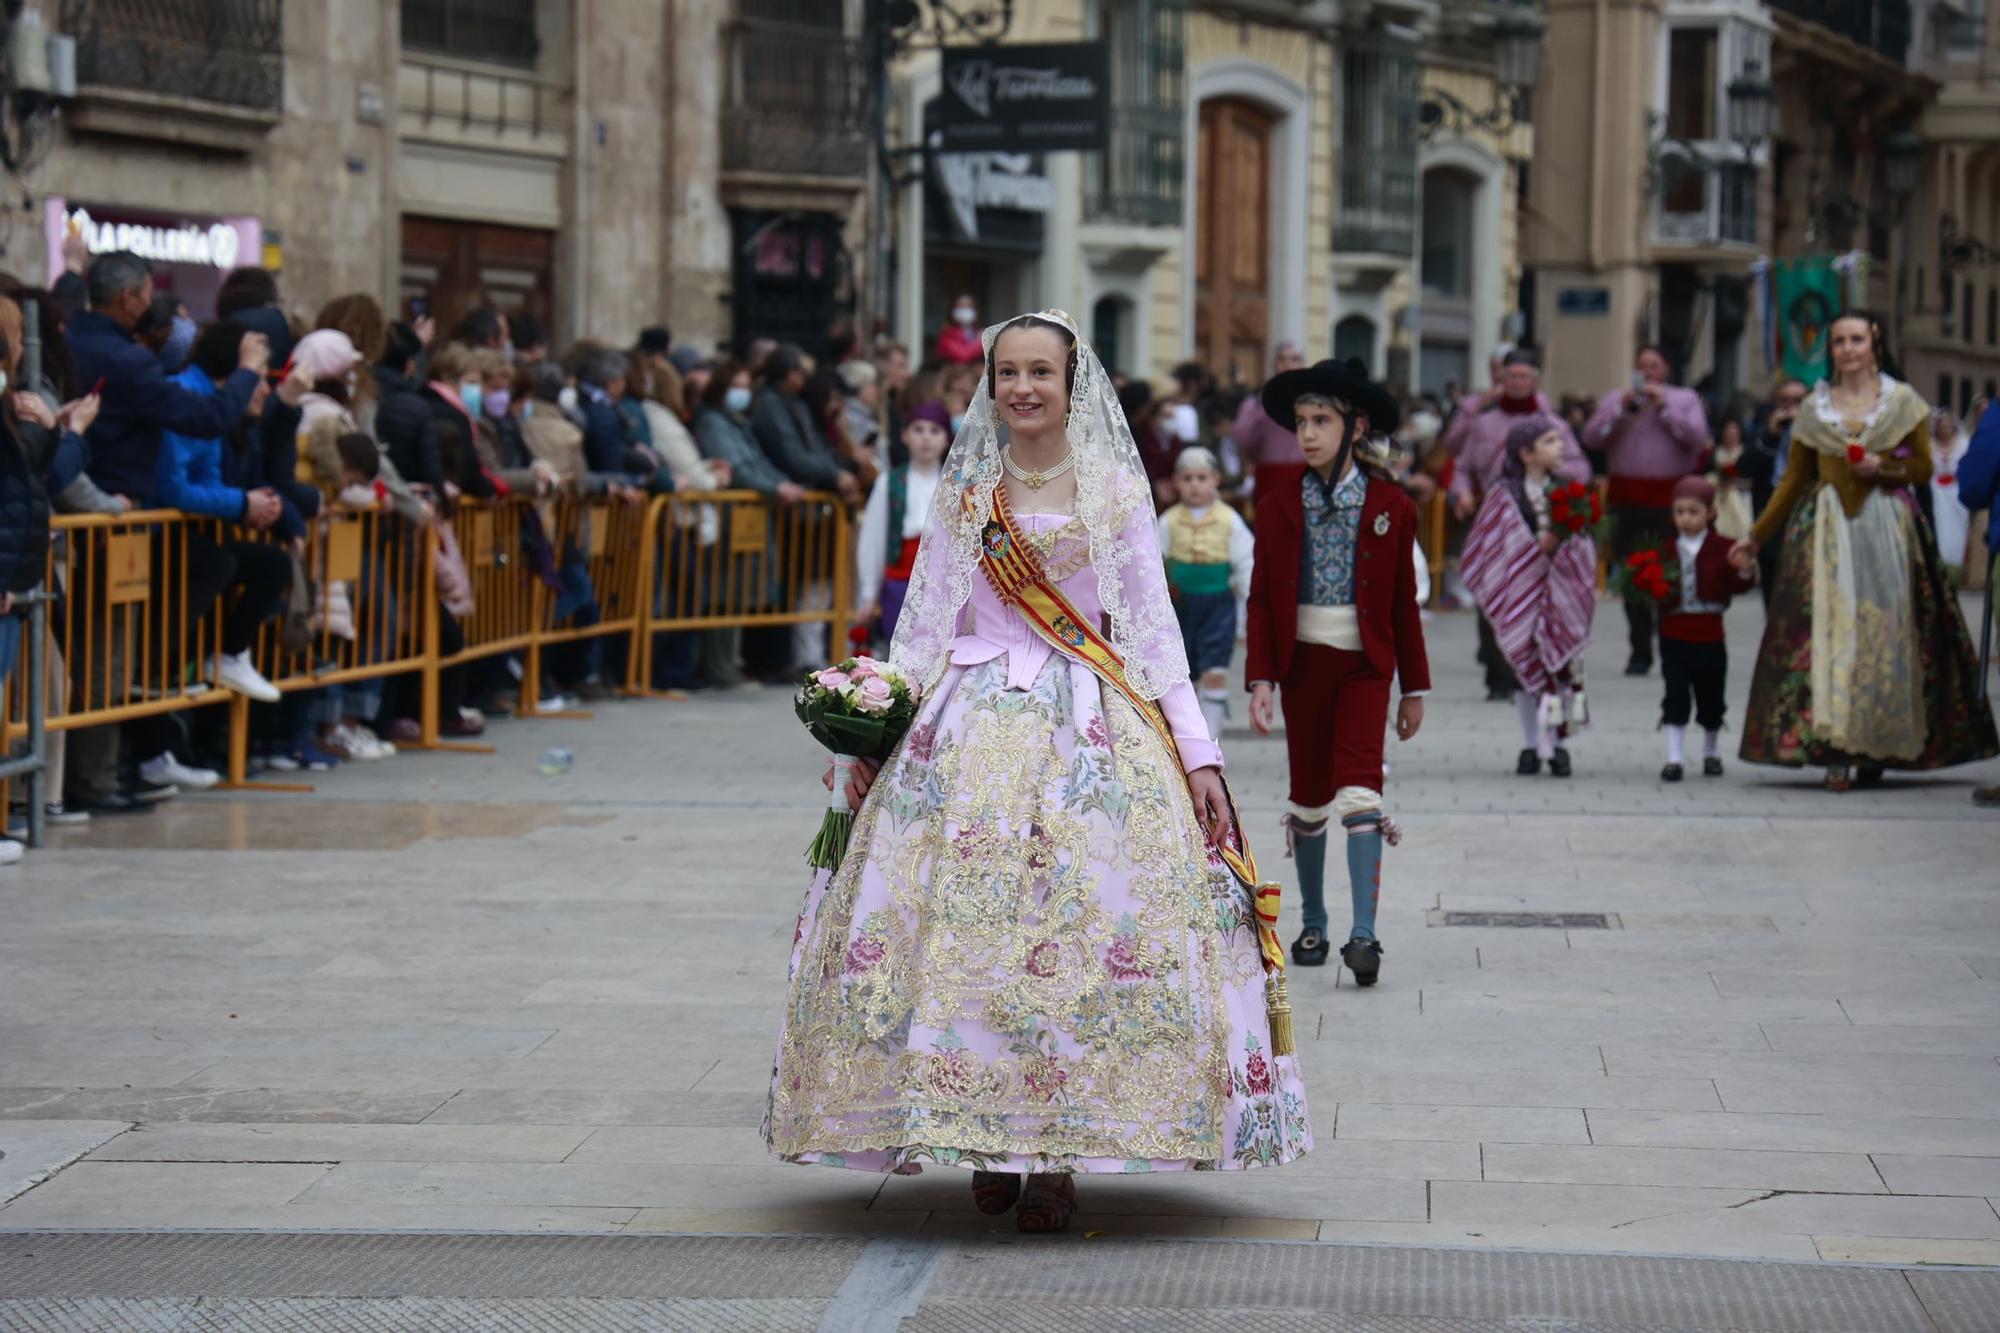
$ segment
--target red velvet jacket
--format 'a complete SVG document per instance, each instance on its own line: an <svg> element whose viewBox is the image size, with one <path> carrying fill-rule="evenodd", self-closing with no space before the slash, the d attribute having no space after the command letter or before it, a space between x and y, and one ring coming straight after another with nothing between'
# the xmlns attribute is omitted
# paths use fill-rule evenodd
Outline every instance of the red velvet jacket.
<svg viewBox="0 0 2000 1333"><path fill-rule="evenodd" d="M1740 573L1729 563L1728 556L1732 543L1710 528L1695 558L1696 595L1699 600L1726 608L1734 596L1748 592L1755 586L1756 566ZM1680 610L1681 586L1677 579L1665 600L1661 603L1661 636L1684 642L1721 642L1724 638L1721 613L1717 612L1684 613ZM1666 552L1678 559L1678 551L1670 545Z"/></svg>
<svg viewBox="0 0 2000 1333"><path fill-rule="evenodd" d="M1371 665L1384 674L1398 673L1402 693L1429 689L1431 684L1418 604L1413 553L1420 518L1413 500L1395 483L1369 479L1359 525L1355 596L1363 649ZM1247 681L1282 682L1289 671L1296 639L1304 537L1303 493L1306 465L1286 464L1258 468L1254 566L1247 606ZM1387 530L1377 532L1384 516Z"/></svg>

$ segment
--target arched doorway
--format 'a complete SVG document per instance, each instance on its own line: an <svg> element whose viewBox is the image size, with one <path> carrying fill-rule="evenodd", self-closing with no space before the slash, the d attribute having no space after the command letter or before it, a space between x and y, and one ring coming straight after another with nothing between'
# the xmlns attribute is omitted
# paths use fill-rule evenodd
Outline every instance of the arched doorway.
<svg viewBox="0 0 2000 1333"><path fill-rule="evenodd" d="M1358 360L1373 372L1376 328L1374 322L1366 316L1357 314L1344 317L1335 325L1333 358L1339 361Z"/></svg>
<svg viewBox="0 0 2000 1333"><path fill-rule="evenodd" d="M1276 115L1246 99L1224 97L1202 101L1199 112L1195 260L1195 358L1224 382L1258 383L1265 374L1271 317L1271 188Z"/></svg>

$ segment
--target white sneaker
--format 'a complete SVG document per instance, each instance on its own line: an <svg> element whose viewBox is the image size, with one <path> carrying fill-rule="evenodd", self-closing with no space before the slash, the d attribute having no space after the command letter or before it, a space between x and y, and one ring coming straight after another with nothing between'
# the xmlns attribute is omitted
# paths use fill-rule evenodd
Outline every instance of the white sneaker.
<svg viewBox="0 0 2000 1333"><path fill-rule="evenodd" d="M21 860L25 852L24 843L10 839L0 839L0 865L8 865L13 864Z"/></svg>
<svg viewBox="0 0 2000 1333"><path fill-rule="evenodd" d="M395 756L397 749L394 743L382 738L366 724L352 724L352 730L377 752L378 757L386 759Z"/></svg>
<svg viewBox="0 0 2000 1333"><path fill-rule="evenodd" d="M381 741L365 726L342 723L330 729L325 738L354 760L365 762L374 762L393 756L395 751L393 746Z"/></svg>
<svg viewBox="0 0 2000 1333"><path fill-rule="evenodd" d="M247 650L235 655L219 654L212 664L212 674L217 684L260 701L269 703L279 701L282 696L280 691L251 664Z"/></svg>
<svg viewBox="0 0 2000 1333"><path fill-rule="evenodd" d="M139 767L140 777L149 785L204 790L212 788L220 782L222 776L214 770L191 767L183 764L169 751L144 762Z"/></svg>

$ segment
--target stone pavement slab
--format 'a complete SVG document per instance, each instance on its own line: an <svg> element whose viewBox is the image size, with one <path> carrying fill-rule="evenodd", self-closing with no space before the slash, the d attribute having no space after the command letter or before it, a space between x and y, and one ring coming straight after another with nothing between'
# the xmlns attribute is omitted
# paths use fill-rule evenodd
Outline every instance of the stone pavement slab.
<svg viewBox="0 0 2000 1333"><path fill-rule="evenodd" d="M120 1227L633 1233L825 1232L997 1248L1010 1224L975 1214L959 1171L896 1179L771 1163L757 1138L822 760L777 691L751 689L676 703L610 703L595 716L496 725L493 757L421 753L319 776L316 796L186 795L150 819L58 831L59 846L0 872L9 928L0 937L0 1229ZM1287 1170L1086 1181L1075 1244L1170 1242L1491 1247L1909 1264L2000 1265L2000 900L1991 892L1996 823L1965 799L1972 782L2000 780L2000 765L1892 778L1880 791L1831 797L1808 775L1747 768L1669 788L1658 783L1657 680L1626 680L1616 633L1592 649L1594 727L1575 741L1575 779L1516 779L1514 711L1481 702L1469 618L1440 614L1430 625L1437 684L1421 736L1391 749L1390 801L1409 835L1384 868L1384 983L1358 991L1335 968L1292 975L1318 1151ZM1237 722L1225 745L1250 832L1279 876L1284 749ZM1445 925L1444 911L1603 913L1605 929ZM1759 621L1754 603L1732 612L1732 703L1743 697ZM542 778L535 759L551 743L577 753L570 775ZM830 1300L796 1284L770 1300Z"/></svg>

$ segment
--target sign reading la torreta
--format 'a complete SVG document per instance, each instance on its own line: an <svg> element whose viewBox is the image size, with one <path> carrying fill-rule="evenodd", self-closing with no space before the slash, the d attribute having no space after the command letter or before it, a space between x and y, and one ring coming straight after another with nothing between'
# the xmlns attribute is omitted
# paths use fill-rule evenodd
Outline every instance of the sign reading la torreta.
<svg viewBox="0 0 2000 1333"><path fill-rule="evenodd" d="M995 151L1003 152L1102 151L1108 146L1110 106L1109 45L1101 42L946 47L942 53L943 92L938 104L942 152Z"/></svg>

